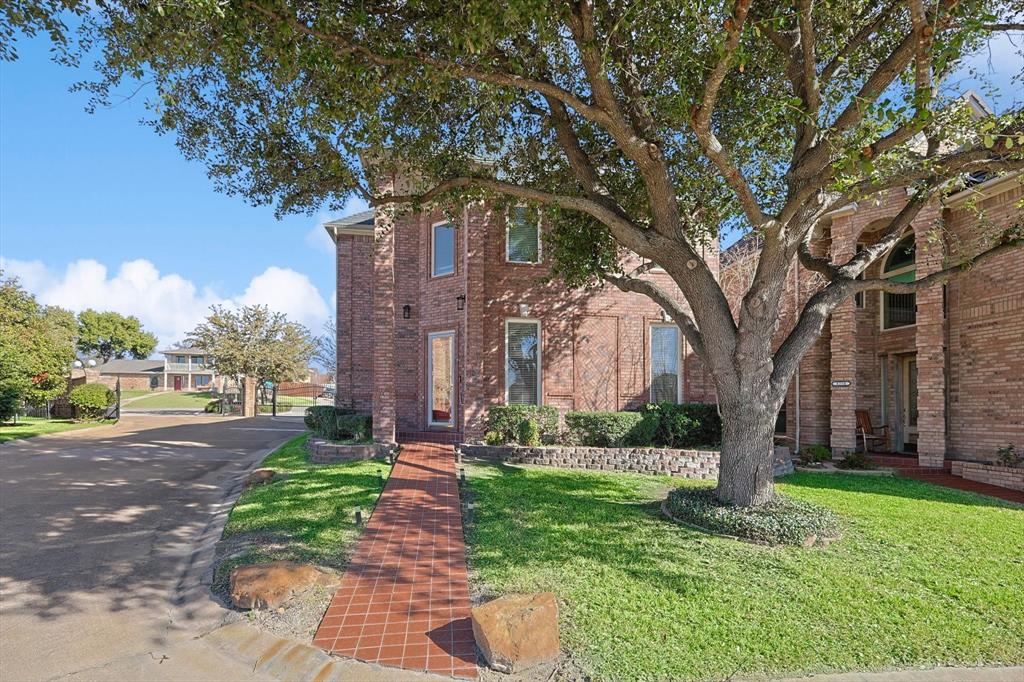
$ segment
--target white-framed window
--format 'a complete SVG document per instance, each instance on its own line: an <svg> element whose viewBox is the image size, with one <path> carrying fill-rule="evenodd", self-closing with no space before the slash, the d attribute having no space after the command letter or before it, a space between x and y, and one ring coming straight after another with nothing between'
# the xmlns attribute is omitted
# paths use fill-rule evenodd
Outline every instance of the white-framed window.
<svg viewBox="0 0 1024 682"><path fill-rule="evenodd" d="M506 404L541 405L541 329L539 320L521 319L507 319L505 325L506 395Z"/></svg>
<svg viewBox="0 0 1024 682"><path fill-rule="evenodd" d="M541 245L540 236L540 226L538 218L534 211L524 206L516 206L509 210L506 219L506 261L510 263L526 263L533 264L539 262Z"/></svg>
<svg viewBox="0 0 1024 682"><path fill-rule="evenodd" d="M650 357L651 361L650 394L650 401L654 403L663 402L680 403L681 389L680 352L680 334L677 326L666 324L655 324L650 327Z"/></svg>
<svg viewBox="0 0 1024 682"><path fill-rule="evenodd" d="M210 384L210 376L206 375L196 375L193 377L196 387L204 387Z"/></svg>
<svg viewBox="0 0 1024 682"><path fill-rule="evenodd" d="M912 293L892 293L882 291L880 295L880 324L882 331L916 324L916 295ZM914 235L911 233L901 239L889 253L883 263L881 277L898 282L913 282L916 278L916 255Z"/></svg>
<svg viewBox="0 0 1024 682"><path fill-rule="evenodd" d="M438 277L455 273L455 228L450 222L440 222L432 225L431 230L431 276Z"/></svg>

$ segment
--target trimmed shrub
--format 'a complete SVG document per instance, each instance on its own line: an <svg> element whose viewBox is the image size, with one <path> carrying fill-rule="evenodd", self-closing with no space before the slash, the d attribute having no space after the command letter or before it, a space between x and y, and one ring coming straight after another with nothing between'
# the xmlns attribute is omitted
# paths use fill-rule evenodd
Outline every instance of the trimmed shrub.
<svg viewBox="0 0 1024 682"><path fill-rule="evenodd" d="M619 447L635 444L643 444L645 434L640 434L641 438L637 439L634 432L643 420L644 416L637 412L568 412L565 417L568 439L571 444L598 447Z"/></svg>
<svg viewBox="0 0 1024 682"><path fill-rule="evenodd" d="M97 419L102 417L107 408L114 404L116 397L115 392L102 384L94 383L79 386L72 390L68 399L70 404L75 406L77 414L83 419Z"/></svg>
<svg viewBox="0 0 1024 682"><path fill-rule="evenodd" d="M853 470L870 470L877 469L878 465L869 458L865 453L858 452L849 453L835 465L839 468Z"/></svg>
<svg viewBox="0 0 1024 682"><path fill-rule="evenodd" d="M0 387L0 422L7 422L13 420L17 414L21 405L21 392L11 387Z"/></svg>
<svg viewBox="0 0 1024 682"><path fill-rule="evenodd" d="M520 423L525 420L535 424L540 441L545 443L553 441L557 433L558 425L558 412L553 406L516 405L496 405L489 408L487 420L487 430L495 434L499 444L519 443Z"/></svg>
<svg viewBox="0 0 1024 682"><path fill-rule="evenodd" d="M519 424L517 430L517 437L518 443L525 446L534 447L539 446L541 442L537 425L534 421L527 419L523 419Z"/></svg>
<svg viewBox="0 0 1024 682"><path fill-rule="evenodd" d="M649 403L640 408L646 423L638 429L637 435L650 436L646 443L633 443L637 445L654 445L678 448L720 444L722 437L722 422L715 405L707 403L689 403L677 404L669 402Z"/></svg>
<svg viewBox="0 0 1024 682"><path fill-rule="evenodd" d="M214 399L209 401L204 407L204 413L219 413L221 410L221 399Z"/></svg>
<svg viewBox="0 0 1024 682"><path fill-rule="evenodd" d="M304 415L304 423L313 433L322 438L333 441L346 440L368 440L372 438L372 417L368 415L355 413L353 409L330 406L313 406L307 408Z"/></svg>
<svg viewBox="0 0 1024 682"><path fill-rule="evenodd" d="M811 465L830 460L832 459L832 454L829 448L821 444L811 444L801 448L799 455L799 461L805 465Z"/></svg>
<svg viewBox="0 0 1024 682"><path fill-rule="evenodd" d="M749 508L723 504L716 499L714 488L676 488L669 493L666 506L673 518L713 533L734 536L758 543L773 545L799 545L826 544L840 535L840 524L838 516L830 510L799 500L777 494L773 501L761 506Z"/></svg>

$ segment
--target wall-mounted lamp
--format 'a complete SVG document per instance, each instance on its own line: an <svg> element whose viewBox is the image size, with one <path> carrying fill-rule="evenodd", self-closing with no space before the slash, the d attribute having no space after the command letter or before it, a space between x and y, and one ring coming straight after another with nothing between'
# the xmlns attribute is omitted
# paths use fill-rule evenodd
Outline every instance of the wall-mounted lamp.
<svg viewBox="0 0 1024 682"><path fill-rule="evenodd" d="M466 295L460 295L456 297L457 303L457 310L461 311L465 309L466 299Z"/></svg>
<svg viewBox="0 0 1024 682"><path fill-rule="evenodd" d="M518 306L519 315L522 317L528 317L529 313L529 305L521 302Z"/></svg>
<svg viewBox="0 0 1024 682"><path fill-rule="evenodd" d="M411 305L405 304L402 308L402 315L404 319L411 319Z"/></svg>
<svg viewBox="0 0 1024 682"><path fill-rule="evenodd" d="M667 323L668 322L672 321L672 319L670 315L667 311L663 310L661 312L662 321Z"/></svg>

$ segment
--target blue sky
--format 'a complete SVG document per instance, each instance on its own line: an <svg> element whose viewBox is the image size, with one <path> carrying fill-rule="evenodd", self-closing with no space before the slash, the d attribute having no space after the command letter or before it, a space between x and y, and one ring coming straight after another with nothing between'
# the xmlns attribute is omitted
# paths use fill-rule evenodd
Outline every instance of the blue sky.
<svg viewBox="0 0 1024 682"><path fill-rule="evenodd" d="M241 199L216 193L201 164L184 161L170 136L159 136L138 121L145 116L142 96L90 115L84 112L87 94L67 92L71 83L89 78L89 69L74 70L51 63L47 40L19 40L19 61L0 64L0 257L7 274L15 274L44 302L79 310L91 306L136 315L166 344L179 339L202 318L211 303L266 303L318 332L334 306L334 266L330 243L320 226L325 219L366 208L356 203L336 215L274 217L270 207L251 208ZM977 68L996 71L999 110L1021 96L1009 77L1021 71L1020 59L1005 36L973 62ZM957 79L955 88L978 87L971 79Z"/></svg>

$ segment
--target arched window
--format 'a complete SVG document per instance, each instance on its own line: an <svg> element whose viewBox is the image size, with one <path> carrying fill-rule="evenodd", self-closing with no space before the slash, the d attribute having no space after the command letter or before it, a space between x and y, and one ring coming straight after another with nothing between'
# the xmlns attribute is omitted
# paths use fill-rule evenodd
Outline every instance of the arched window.
<svg viewBox="0 0 1024 682"><path fill-rule="evenodd" d="M882 266L882 277L898 282L912 282L916 280L915 246L914 235L911 233L901 239L888 254ZM914 293L905 294L881 292L881 329L891 329L916 324L916 297Z"/></svg>

